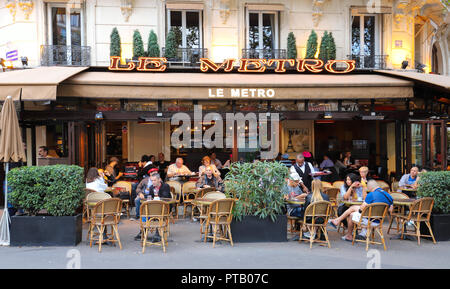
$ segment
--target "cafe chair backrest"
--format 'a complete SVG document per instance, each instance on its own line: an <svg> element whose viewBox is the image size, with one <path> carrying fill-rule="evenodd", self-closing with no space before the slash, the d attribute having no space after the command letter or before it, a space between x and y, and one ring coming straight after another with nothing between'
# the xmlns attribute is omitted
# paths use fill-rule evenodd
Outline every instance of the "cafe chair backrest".
<svg viewBox="0 0 450 289"><path fill-rule="evenodd" d="M361 213L360 223L364 216L364 218L368 218L368 222L372 224L375 220L379 220L381 225L382 223L388 210L388 204L384 203L373 203L371 204L366 206Z"/></svg>
<svg viewBox="0 0 450 289"><path fill-rule="evenodd" d="M409 195L408 197L406 194L398 192L393 192L390 194L394 200L409 199Z"/></svg>
<svg viewBox="0 0 450 289"><path fill-rule="evenodd" d="M333 187L331 183L330 182L322 181L322 184L323 188L329 188Z"/></svg>
<svg viewBox="0 0 450 289"><path fill-rule="evenodd" d="M332 186L335 188L336 188L340 189L344 183L344 181L335 181Z"/></svg>
<svg viewBox="0 0 450 289"><path fill-rule="evenodd" d="M103 192L93 192L89 194L88 194L86 198L86 202L91 203L98 203L98 202L106 199L110 199L112 197L108 194Z"/></svg>
<svg viewBox="0 0 450 289"><path fill-rule="evenodd" d="M186 194L192 191L196 188L196 183L198 182L192 181L188 181L184 183L182 187L182 193L185 194Z"/></svg>
<svg viewBox="0 0 450 289"><path fill-rule="evenodd" d="M216 223L230 223L232 220L232 211L235 200L230 198L226 198L224 199L218 199L211 203L209 210L209 217Z"/></svg>
<svg viewBox="0 0 450 289"><path fill-rule="evenodd" d="M430 220L431 214L434 204L434 198L430 197L426 197L417 200L411 205L409 215L410 217L415 216L413 217L417 217L418 221L419 219L423 221L427 220L428 221Z"/></svg>
<svg viewBox="0 0 450 289"><path fill-rule="evenodd" d="M132 186L130 182L122 181L117 181L119 182L114 183L112 187L115 188L121 188L125 189L126 192L131 193L132 190Z"/></svg>
<svg viewBox="0 0 450 289"><path fill-rule="evenodd" d="M386 187L390 188L389 187L389 186L385 181L381 180L376 180L376 181L381 188Z"/></svg>
<svg viewBox="0 0 450 289"><path fill-rule="evenodd" d="M318 223L317 222L318 218L322 218L321 224L325 224L327 223L331 213L332 206L331 202L325 201L318 201L310 204L306 209L304 215L305 223L312 224ZM311 217L311 221L307 223L307 217Z"/></svg>
<svg viewBox="0 0 450 289"><path fill-rule="evenodd" d="M163 201L153 200L151 201L146 201L141 204L140 211L140 221L141 225L148 224L152 222L157 222L161 225L168 220L169 216L170 209L169 204Z"/></svg>
<svg viewBox="0 0 450 289"><path fill-rule="evenodd" d="M203 198L206 193L211 192L215 192L216 190L216 189L211 187L209 188L203 188L199 190L196 194L196 198Z"/></svg>
<svg viewBox="0 0 450 289"><path fill-rule="evenodd" d="M97 202L92 211L93 223L103 223L107 221L114 221L114 223L118 223L120 217L122 206L122 200L118 198L108 198L110 199L105 199L101 201Z"/></svg>
<svg viewBox="0 0 450 289"><path fill-rule="evenodd" d="M332 201L336 201L338 197L338 194L340 194L340 189L332 187L328 187L330 188L324 188L324 193L328 195L331 202Z"/></svg>
<svg viewBox="0 0 450 289"><path fill-rule="evenodd" d="M216 200L221 199L225 199L226 197L226 195L224 193L220 192L210 192L206 193L203 197L203 198L210 199L214 199Z"/></svg>
<svg viewBox="0 0 450 289"><path fill-rule="evenodd" d="M176 181L171 180L173 181L168 181L166 182L169 186L174 188L175 189L175 193L178 195L179 193L181 196L182 191L182 187L180 182Z"/></svg>

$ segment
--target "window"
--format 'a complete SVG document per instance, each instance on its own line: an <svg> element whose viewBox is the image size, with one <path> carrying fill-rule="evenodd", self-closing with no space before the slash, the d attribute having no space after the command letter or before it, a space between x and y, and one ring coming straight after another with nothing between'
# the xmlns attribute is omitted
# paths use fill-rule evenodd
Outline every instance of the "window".
<svg viewBox="0 0 450 289"><path fill-rule="evenodd" d="M380 38L379 31L382 29L379 29L379 17L382 16L366 14L367 15L352 15L352 28L351 35L352 39L351 48L351 53L352 59L356 60L357 67L362 68L383 68L379 65L384 65L384 58L380 52Z"/></svg>
<svg viewBox="0 0 450 289"><path fill-rule="evenodd" d="M201 31L202 24L201 13L200 11L180 10L168 10L168 23L167 27L168 29L168 33L171 29L175 32L177 43L179 48L202 48L202 29Z"/></svg>
<svg viewBox="0 0 450 289"><path fill-rule="evenodd" d="M278 12L249 11L247 15L247 36L246 53L244 53L244 58L281 58L281 56L277 55L278 43Z"/></svg>

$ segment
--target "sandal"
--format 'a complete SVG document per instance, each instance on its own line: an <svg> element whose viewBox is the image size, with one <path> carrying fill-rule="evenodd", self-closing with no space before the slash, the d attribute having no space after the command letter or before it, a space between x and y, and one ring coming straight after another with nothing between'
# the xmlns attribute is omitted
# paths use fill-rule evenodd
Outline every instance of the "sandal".
<svg viewBox="0 0 450 289"><path fill-rule="evenodd" d="M344 236L342 236L341 239L345 241L351 242L353 241L348 239Z"/></svg>
<svg viewBox="0 0 450 289"><path fill-rule="evenodd" d="M330 220L329 219L328 224L330 224L333 228L337 229L337 226Z"/></svg>

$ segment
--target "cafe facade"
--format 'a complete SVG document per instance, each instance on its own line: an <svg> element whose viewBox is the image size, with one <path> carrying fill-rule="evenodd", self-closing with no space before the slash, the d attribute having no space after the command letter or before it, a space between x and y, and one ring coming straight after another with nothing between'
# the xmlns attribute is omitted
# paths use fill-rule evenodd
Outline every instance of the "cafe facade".
<svg viewBox="0 0 450 289"><path fill-rule="evenodd" d="M43 163L36 155L39 145L50 147L50 154L59 157L46 162L79 164L84 167L103 167L110 157L117 156L124 162L137 162L143 154L156 155L162 151L168 161L182 156L192 170L197 170L201 157L214 150L223 164L226 160L252 160L265 148L238 147L237 142L240 135L251 139L250 122L223 123L222 130L224 135L232 129L233 143L213 148L207 144L185 143L175 146L172 137L180 125L173 120L182 113L193 121L184 127L192 136L205 134L215 123L215 119L207 119L209 113L227 120L227 114L259 117L279 127L276 137L271 139L273 151L289 154L290 158L305 150L313 153L319 163L326 152L336 158L341 152L351 151L354 158L387 178L391 173L397 176L408 170L413 164L436 169L447 169L449 150L449 101L448 15L442 12L441 1L381 1L381 7L367 7L364 1L188 1L87 1L30 1L35 4L26 21L24 12L18 9L11 27L36 27L38 32L35 39L26 38L40 51L28 50L28 65L38 67L0 73L0 96L13 95L18 109L29 165ZM165 59L163 49L159 58L132 59L132 33L137 28L141 33L146 47L146 39L151 28L156 32L161 49L165 46L165 37L171 26L182 31L177 58ZM305 60L307 40L313 28L321 38L325 30L332 32L336 40L336 63L320 63L316 60ZM118 59L110 57L109 36L113 27L117 27L122 40L122 56ZM287 38L289 31L296 35L297 59L287 59ZM414 71L417 62L424 64L423 73ZM195 111L201 107L201 121L195 121ZM3 7L0 11L11 18L10 10Z"/></svg>

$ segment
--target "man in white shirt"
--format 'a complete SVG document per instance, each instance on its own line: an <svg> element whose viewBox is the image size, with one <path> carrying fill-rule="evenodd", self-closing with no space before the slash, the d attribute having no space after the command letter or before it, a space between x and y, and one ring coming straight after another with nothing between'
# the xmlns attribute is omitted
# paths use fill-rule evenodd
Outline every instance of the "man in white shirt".
<svg viewBox="0 0 450 289"><path fill-rule="evenodd" d="M181 158L177 158L175 164L171 164L168 168L167 176L169 179L170 180L178 180L178 176L191 175L192 175L192 172L184 165L183 164L183 159Z"/></svg>
<svg viewBox="0 0 450 289"><path fill-rule="evenodd" d="M305 156L304 158L303 154L298 154L296 158L296 162L294 165L290 167L290 172L291 174L296 172L301 178L300 183L303 192L308 193L311 191L311 185L313 178L311 174L315 172L315 170L311 163L305 161Z"/></svg>

